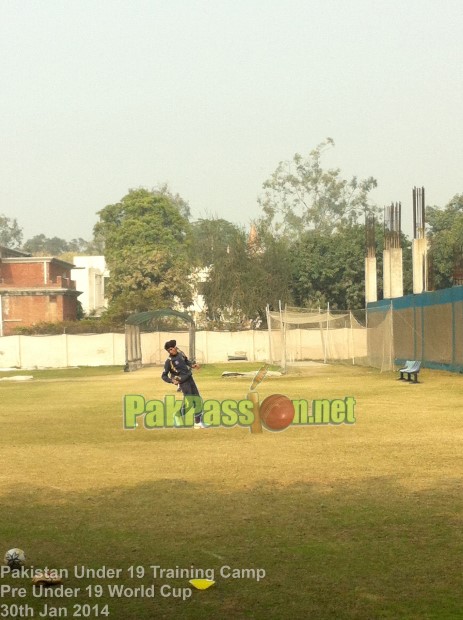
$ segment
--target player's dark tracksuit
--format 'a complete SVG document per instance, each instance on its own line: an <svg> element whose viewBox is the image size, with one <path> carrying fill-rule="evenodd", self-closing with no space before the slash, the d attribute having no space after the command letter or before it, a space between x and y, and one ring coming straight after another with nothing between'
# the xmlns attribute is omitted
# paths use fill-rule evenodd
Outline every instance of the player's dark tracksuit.
<svg viewBox="0 0 463 620"><path fill-rule="evenodd" d="M165 362L162 378L166 383L173 383L173 377L177 378L179 382L179 386L184 396L192 395L200 397L200 394L192 375L192 364L182 351L177 351L177 354L168 358ZM195 415L195 423L201 423L201 413ZM182 416L185 412L184 405L182 409Z"/></svg>

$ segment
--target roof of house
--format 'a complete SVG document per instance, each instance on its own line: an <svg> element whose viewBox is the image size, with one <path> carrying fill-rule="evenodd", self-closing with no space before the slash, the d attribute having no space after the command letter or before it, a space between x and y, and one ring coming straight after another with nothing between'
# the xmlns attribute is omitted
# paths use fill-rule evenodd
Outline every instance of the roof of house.
<svg viewBox="0 0 463 620"><path fill-rule="evenodd" d="M30 253L0 245L0 259L17 259L10 262L21 262L21 260L32 263L35 262L53 262L61 264L62 266L74 268L75 267L74 263L69 262L53 256L34 256Z"/></svg>
<svg viewBox="0 0 463 620"><path fill-rule="evenodd" d="M0 245L0 258L21 257L29 257L32 255L29 253L18 250L5 247Z"/></svg>
<svg viewBox="0 0 463 620"><path fill-rule="evenodd" d="M55 257L47 256L31 256L30 254L22 253L18 254L6 256L4 255L0 255L0 260L6 263L42 263L47 262L52 263L52 262L68 269L72 269L76 266L74 264Z"/></svg>

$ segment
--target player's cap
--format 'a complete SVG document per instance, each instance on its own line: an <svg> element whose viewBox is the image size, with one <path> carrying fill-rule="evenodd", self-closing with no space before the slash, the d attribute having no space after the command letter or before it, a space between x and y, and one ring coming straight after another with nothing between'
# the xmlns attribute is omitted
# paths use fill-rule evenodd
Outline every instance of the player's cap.
<svg viewBox="0 0 463 620"><path fill-rule="evenodd" d="M176 347L176 340L170 340L166 342L164 346L165 350L167 350L173 347Z"/></svg>

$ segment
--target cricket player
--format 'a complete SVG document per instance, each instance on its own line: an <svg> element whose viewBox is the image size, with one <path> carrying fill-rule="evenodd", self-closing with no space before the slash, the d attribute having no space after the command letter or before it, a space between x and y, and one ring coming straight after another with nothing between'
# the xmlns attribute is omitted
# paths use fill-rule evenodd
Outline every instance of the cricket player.
<svg viewBox="0 0 463 620"><path fill-rule="evenodd" d="M192 375L192 368L198 368L197 364L188 360L187 356L176 347L176 340L171 340L166 342L164 348L168 352L169 356L165 362L163 372L161 376L166 383L171 383L178 386L185 397L191 395L200 397L200 394ZM202 412L195 415L195 428L202 428ZM182 410L182 415L185 415L185 401Z"/></svg>

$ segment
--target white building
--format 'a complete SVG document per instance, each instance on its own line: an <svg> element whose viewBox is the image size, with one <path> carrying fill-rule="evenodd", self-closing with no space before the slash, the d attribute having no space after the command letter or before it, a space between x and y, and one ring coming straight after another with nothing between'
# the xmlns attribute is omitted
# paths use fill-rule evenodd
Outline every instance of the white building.
<svg viewBox="0 0 463 620"><path fill-rule="evenodd" d="M197 322L206 310L206 305L204 297L201 293L203 283L207 281L208 275L211 267L206 267L201 269L195 269L191 275L190 273L190 280L193 291L193 301L192 305L184 309L188 312L191 313Z"/></svg>
<svg viewBox="0 0 463 620"><path fill-rule="evenodd" d="M104 256L74 256L73 261L75 268L71 270L71 277L76 283L76 289L83 292L79 297L79 299L86 315L99 316L106 309L108 302L105 293L105 285L109 276L109 271L107 270Z"/></svg>

